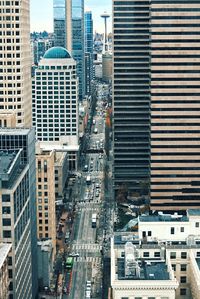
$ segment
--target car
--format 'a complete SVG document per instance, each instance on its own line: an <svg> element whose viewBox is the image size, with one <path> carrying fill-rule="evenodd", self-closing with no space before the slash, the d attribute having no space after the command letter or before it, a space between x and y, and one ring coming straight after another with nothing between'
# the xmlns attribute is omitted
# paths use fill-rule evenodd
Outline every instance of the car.
<svg viewBox="0 0 200 299"><path fill-rule="evenodd" d="M69 254L69 256L74 257L79 257L79 253L75 253L73 252Z"/></svg>
<svg viewBox="0 0 200 299"><path fill-rule="evenodd" d="M85 294L86 299L87 298L91 298L91 291L86 291Z"/></svg>
<svg viewBox="0 0 200 299"><path fill-rule="evenodd" d="M91 288L91 281L87 280L86 282L86 286L90 286Z"/></svg>

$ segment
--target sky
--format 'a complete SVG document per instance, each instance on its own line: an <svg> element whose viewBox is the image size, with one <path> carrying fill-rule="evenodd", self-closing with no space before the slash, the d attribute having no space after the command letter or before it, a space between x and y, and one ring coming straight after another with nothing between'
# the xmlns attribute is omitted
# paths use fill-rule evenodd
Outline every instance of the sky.
<svg viewBox="0 0 200 299"><path fill-rule="evenodd" d="M31 28L31 32L36 31L41 31L45 30L49 32L53 32L53 0L30 0L30 6ZM101 20L100 14L101 14L105 11L111 14L112 10L112 0L85 0L85 10L91 10L93 14L94 29L94 33L96 31L100 33L103 32L104 28L104 24L102 18ZM108 32L112 32L111 31L112 26L111 17L108 22Z"/></svg>

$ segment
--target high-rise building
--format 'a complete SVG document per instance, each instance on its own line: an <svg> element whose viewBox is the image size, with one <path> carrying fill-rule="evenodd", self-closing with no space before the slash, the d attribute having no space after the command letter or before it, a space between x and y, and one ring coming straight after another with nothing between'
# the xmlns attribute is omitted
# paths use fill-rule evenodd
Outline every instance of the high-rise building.
<svg viewBox="0 0 200 299"><path fill-rule="evenodd" d="M38 147L36 154L36 173L37 187L36 192L37 192L36 196L37 200L37 234L39 240L44 239L51 239L52 241L53 252L53 256L55 256L56 250L56 222L55 199L55 176L54 171L55 173L54 164L55 154L53 150L48 152L44 152Z"/></svg>
<svg viewBox="0 0 200 299"><path fill-rule="evenodd" d="M152 0L151 3L151 208L161 210L195 208L200 206L200 125L200 110L199 106L200 86L199 68L200 49L199 45L200 39L200 24L199 20L200 16L200 1L170 1L170 5L165 1L158 1Z"/></svg>
<svg viewBox="0 0 200 299"><path fill-rule="evenodd" d="M39 63L38 67L35 72L35 76L33 79L33 125L36 129L36 136L39 141L59 141L60 136L72 136L70 135L78 136L78 81L76 73L76 63L67 50L60 47L53 47L47 51L42 59Z"/></svg>
<svg viewBox="0 0 200 299"><path fill-rule="evenodd" d="M0 133L0 150L5 156L1 159L1 163L8 163L1 167L1 181L0 198L1 211L4 206L5 213L3 213L2 218L9 218L6 226L0 228L5 242L9 242L13 244L13 268L15 264L16 272L12 273L16 283L13 287L13 291L17 295L13 297L21 299L36 298L38 289L37 266L37 232L35 190L36 183L35 178L35 134L33 129L15 129L1 128ZM14 153L12 159L10 151ZM2 198L3 194L5 195L4 199Z"/></svg>
<svg viewBox="0 0 200 299"><path fill-rule="evenodd" d="M0 59L0 113L16 113L16 127L30 127L32 122L31 119L31 61L30 38L29 2L29 0L23 0L19 1L0 1L1 21L0 19L1 33L0 46L1 50Z"/></svg>
<svg viewBox="0 0 200 299"><path fill-rule="evenodd" d="M135 181L141 182L144 178L148 185L148 176L150 177L151 191L150 189L151 206L152 210L184 210L190 207L195 208L200 207L200 163L199 151L200 147L199 130L200 115L199 110L199 64L200 50L198 46L199 38L199 23L198 25L200 3L196 1L158 1L154 0L150 1L140 0L136 5L136 1L114 1L114 84L114 164L115 186L123 183L127 185L131 182L134 189ZM149 163L151 159L151 165L149 173ZM129 14L134 13L134 17Z"/></svg>
<svg viewBox="0 0 200 299"><path fill-rule="evenodd" d="M79 78L79 98L81 101L85 94L85 68L84 31L84 0L54 0L54 29L55 41L54 46L60 46L65 48L72 53L73 58L77 61L77 75Z"/></svg>
<svg viewBox="0 0 200 299"><path fill-rule="evenodd" d="M66 8L65 4L66 0L54 0L53 3L53 16L54 34L54 44L55 46L66 47Z"/></svg>
<svg viewBox="0 0 200 299"><path fill-rule="evenodd" d="M77 75L79 79L79 99L82 100L85 94L85 53L84 32L84 0L71 0L71 18L72 42L71 40L72 46L72 55L75 60L76 60L77 64Z"/></svg>
<svg viewBox="0 0 200 299"><path fill-rule="evenodd" d="M71 0L53 0L53 4L54 32L54 46L58 46L62 47L67 48L67 50L71 52L71 38L72 34L71 23Z"/></svg>
<svg viewBox="0 0 200 299"><path fill-rule="evenodd" d="M0 208L2 212L1 218L2 224L0 231L0 238L2 242L12 244L11 254L9 256L12 267L10 267L12 274L12 278L10 286L12 291L11 294L13 298L22 299L32 298L32 280L31 282L32 274L31 249L31 215L30 210L31 200L29 192L29 166L21 161L23 148L19 150L11 150L9 151L5 150L1 151L0 156L1 160L0 165L0 177L1 189Z"/></svg>
<svg viewBox="0 0 200 299"><path fill-rule="evenodd" d="M93 78L93 24L92 13L91 11L87 11L86 13L85 11L85 93L88 95L92 94L91 93L91 82Z"/></svg>
<svg viewBox="0 0 200 299"><path fill-rule="evenodd" d="M113 133L114 155L114 170L113 168L115 190L118 190L122 184L128 189L130 193L136 192L142 195L146 193L143 187L145 183L148 185L150 170L150 61L149 44L150 40L149 33L150 29L149 25L150 11L150 6L149 1L142 0L138 2L134 1L113 1L113 82L113 108L114 118Z"/></svg>

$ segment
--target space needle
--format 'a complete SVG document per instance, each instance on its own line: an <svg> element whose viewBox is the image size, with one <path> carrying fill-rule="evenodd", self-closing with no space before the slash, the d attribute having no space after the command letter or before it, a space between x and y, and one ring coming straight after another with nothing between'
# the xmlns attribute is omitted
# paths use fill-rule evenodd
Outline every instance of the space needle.
<svg viewBox="0 0 200 299"><path fill-rule="evenodd" d="M104 20L105 31L104 34L104 46L103 51L105 54L108 50L107 37L107 19L111 16L107 13L105 11L102 15L101 13L101 16Z"/></svg>

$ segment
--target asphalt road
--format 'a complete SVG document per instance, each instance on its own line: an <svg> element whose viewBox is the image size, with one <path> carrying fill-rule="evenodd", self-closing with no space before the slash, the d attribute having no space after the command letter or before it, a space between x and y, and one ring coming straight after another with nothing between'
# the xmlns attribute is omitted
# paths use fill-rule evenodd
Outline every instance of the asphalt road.
<svg viewBox="0 0 200 299"><path fill-rule="evenodd" d="M104 195L103 192L103 169L104 159L103 155L100 157L99 153L90 153L85 155L84 164L88 164L88 172L81 171L81 178L77 186L78 190L77 191L78 197L76 200L76 214L73 229L73 241L71 247L71 252L80 255L74 258L74 262L72 276L72 283L70 293L66 298L73 299L81 299L85 298L86 285L86 281L90 280L92 284L91 293L91 298L101 299L102 277L102 239L99 235L99 223L101 215ZM105 122L101 108L98 104L98 110L95 117L95 125L92 126L92 133L88 141L89 142L88 147L90 148L94 146L100 147L100 140L104 147L104 140ZM93 213L97 214L97 228L92 228L92 215ZM86 175L90 175L92 183L88 185L86 185ZM96 194L96 184L100 185L98 197ZM98 133L94 133L94 128L97 128ZM84 199L88 197L91 199Z"/></svg>

